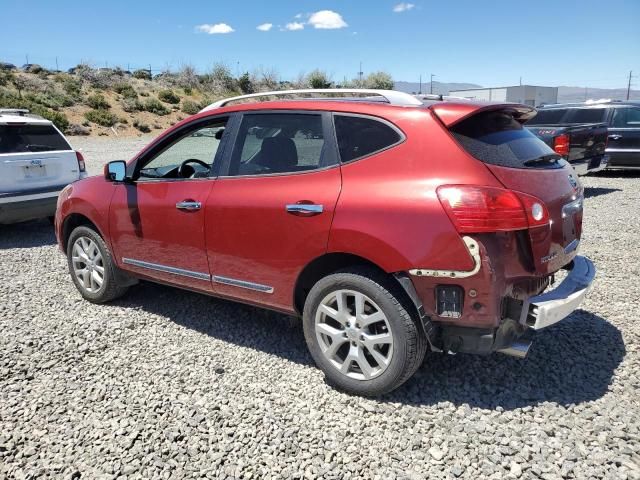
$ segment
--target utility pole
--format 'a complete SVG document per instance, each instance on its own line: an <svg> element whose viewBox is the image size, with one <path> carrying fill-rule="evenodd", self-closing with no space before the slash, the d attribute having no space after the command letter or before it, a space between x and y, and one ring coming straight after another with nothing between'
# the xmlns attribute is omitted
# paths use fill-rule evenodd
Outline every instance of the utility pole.
<svg viewBox="0 0 640 480"><path fill-rule="evenodd" d="M627 91L626 100L629 100L630 98L630 93L632 77L633 77L632 71L629 72L628 82L628 86Z"/></svg>
<svg viewBox="0 0 640 480"><path fill-rule="evenodd" d="M422 75L420 75L419 80L419 92L417 93L422 94Z"/></svg>
<svg viewBox="0 0 640 480"><path fill-rule="evenodd" d="M56 55L55 59L56 67L56 71L59 71L58 61L58 57Z"/></svg>
<svg viewBox="0 0 640 480"><path fill-rule="evenodd" d="M433 94L433 80L434 76L437 76L434 74L430 74L430 94Z"/></svg>
<svg viewBox="0 0 640 480"><path fill-rule="evenodd" d="M358 77L359 79L359 87L362 88L363 84L363 75L362 66L362 62L360 62L359 65Z"/></svg>
<svg viewBox="0 0 640 480"><path fill-rule="evenodd" d="M28 66L29 62L29 56L30 55L26 54L26 63Z"/></svg>
<svg viewBox="0 0 640 480"><path fill-rule="evenodd" d="M151 64L149 64L149 68L148 70L150 79L153 79L152 74Z"/></svg>

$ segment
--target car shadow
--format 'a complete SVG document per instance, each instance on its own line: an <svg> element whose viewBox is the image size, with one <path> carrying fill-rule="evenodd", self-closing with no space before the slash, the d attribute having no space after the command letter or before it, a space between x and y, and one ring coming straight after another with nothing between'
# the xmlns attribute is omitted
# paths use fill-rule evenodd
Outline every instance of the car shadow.
<svg viewBox="0 0 640 480"><path fill-rule="evenodd" d="M622 361L626 352L621 332L603 318L583 310L578 310L564 321L538 332L526 358L519 359L497 353L489 356L428 354L419 372L401 389L386 396L384 400L422 405L432 405L446 401L459 405L490 409L500 407L507 410L551 402L566 406L595 400L606 394L616 369Z"/></svg>
<svg viewBox="0 0 640 480"><path fill-rule="evenodd" d="M584 187L584 198L591 198L616 192L620 191L622 190L617 188L595 187Z"/></svg>
<svg viewBox="0 0 640 480"><path fill-rule="evenodd" d="M15 248L29 248L38 247L55 244L56 240L53 226L49 220L45 219L31 221L7 225L0 225L0 250Z"/></svg>
<svg viewBox="0 0 640 480"><path fill-rule="evenodd" d="M575 404L600 398L607 392L615 370L625 356L625 348L621 333L615 326L598 316L579 309L561 323L539 332L526 358L522 360L497 353L489 356L429 354L415 376L397 390L380 398L380 402L395 402L414 405L436 405L441 402L491 409L501 407L506 410L550 402L566 405ZM300 321L288 316L249 306L146 282L142 282L125 297L114 304L134 308L167 317L177 324L226 342L264 352L304 365L313 365L313 360L307 350Z"/></svg>
<svg viewBox="0 0 640 480"><path fill-rule="evenodd" d="M640 170L634 169L636 170L624 170L606 169L601 171L589 174L589 176L599 177L614 178L635 178L640 177Z"/></svg>

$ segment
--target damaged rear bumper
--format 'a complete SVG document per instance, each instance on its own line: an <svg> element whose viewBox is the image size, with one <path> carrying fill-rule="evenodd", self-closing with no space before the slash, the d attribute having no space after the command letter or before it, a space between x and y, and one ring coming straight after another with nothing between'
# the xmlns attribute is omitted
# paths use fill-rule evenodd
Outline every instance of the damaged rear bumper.
<svg viewBox="0 0 640 480"><path fill-rule="evenodd" d="M569 266L569 275L554 289L532 297L524 302L520 319L520 323L537 330L547 327L561 321L577 309L591 289L596 273L596 269L593 263L588 258L577 255Z"/></svg>

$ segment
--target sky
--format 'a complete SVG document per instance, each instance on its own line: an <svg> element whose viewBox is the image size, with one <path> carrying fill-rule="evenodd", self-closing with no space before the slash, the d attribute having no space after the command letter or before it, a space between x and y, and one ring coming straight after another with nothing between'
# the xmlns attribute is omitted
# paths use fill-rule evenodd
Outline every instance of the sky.
<svg viewBox="0 0 640 480"><path fill-rule="evenodd" d="M388 71L395 80L418 81L420 74L426 82L432 73L435 81L476 83L485 86L501 86L522 83L555 86L566 85L599 88L625 88L629 71L634 70L634 88L640 88L640 0L524 1L411 0L406 2L379 0L243 0L174 1L112 0L105 2L66 0L0 0L0 60L22 65L27 60L48 67L68 68L84 60L96 66L149 67L157 71L189 64L204 72L218 61L227 64L233 73L274 68L284 80L320 67L336 81L357 77L361 61L364 74L380 70Z"/></svg>

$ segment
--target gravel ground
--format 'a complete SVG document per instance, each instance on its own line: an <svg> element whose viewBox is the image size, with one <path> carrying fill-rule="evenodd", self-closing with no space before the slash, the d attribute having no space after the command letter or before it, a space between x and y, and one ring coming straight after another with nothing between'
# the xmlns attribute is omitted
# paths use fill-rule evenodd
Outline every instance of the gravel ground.
<svg viewBox="0 0 640 480"><path fill-rule="evenodd" d="M0 478L329 478L430 479L445 478L640 479L639 336L640 259L637 253L640 196L639 175L610 174L584 179L588 194L582 252L592 258L599 268L597 286L581 309L559 324L539 333L527 359L519 360L497 354L489 357L428 355L418 374L398 391L378 400L351 397L327 387L306 350L301 325L283 316L158 285L142 284L114 303L98 307L81 300L68 275L64 257L58 252L50 225L45 220L0 228ZM147 139L77 139L74 146L83 147L92 173L99 173L102 161L130 157Z"/></svg>

